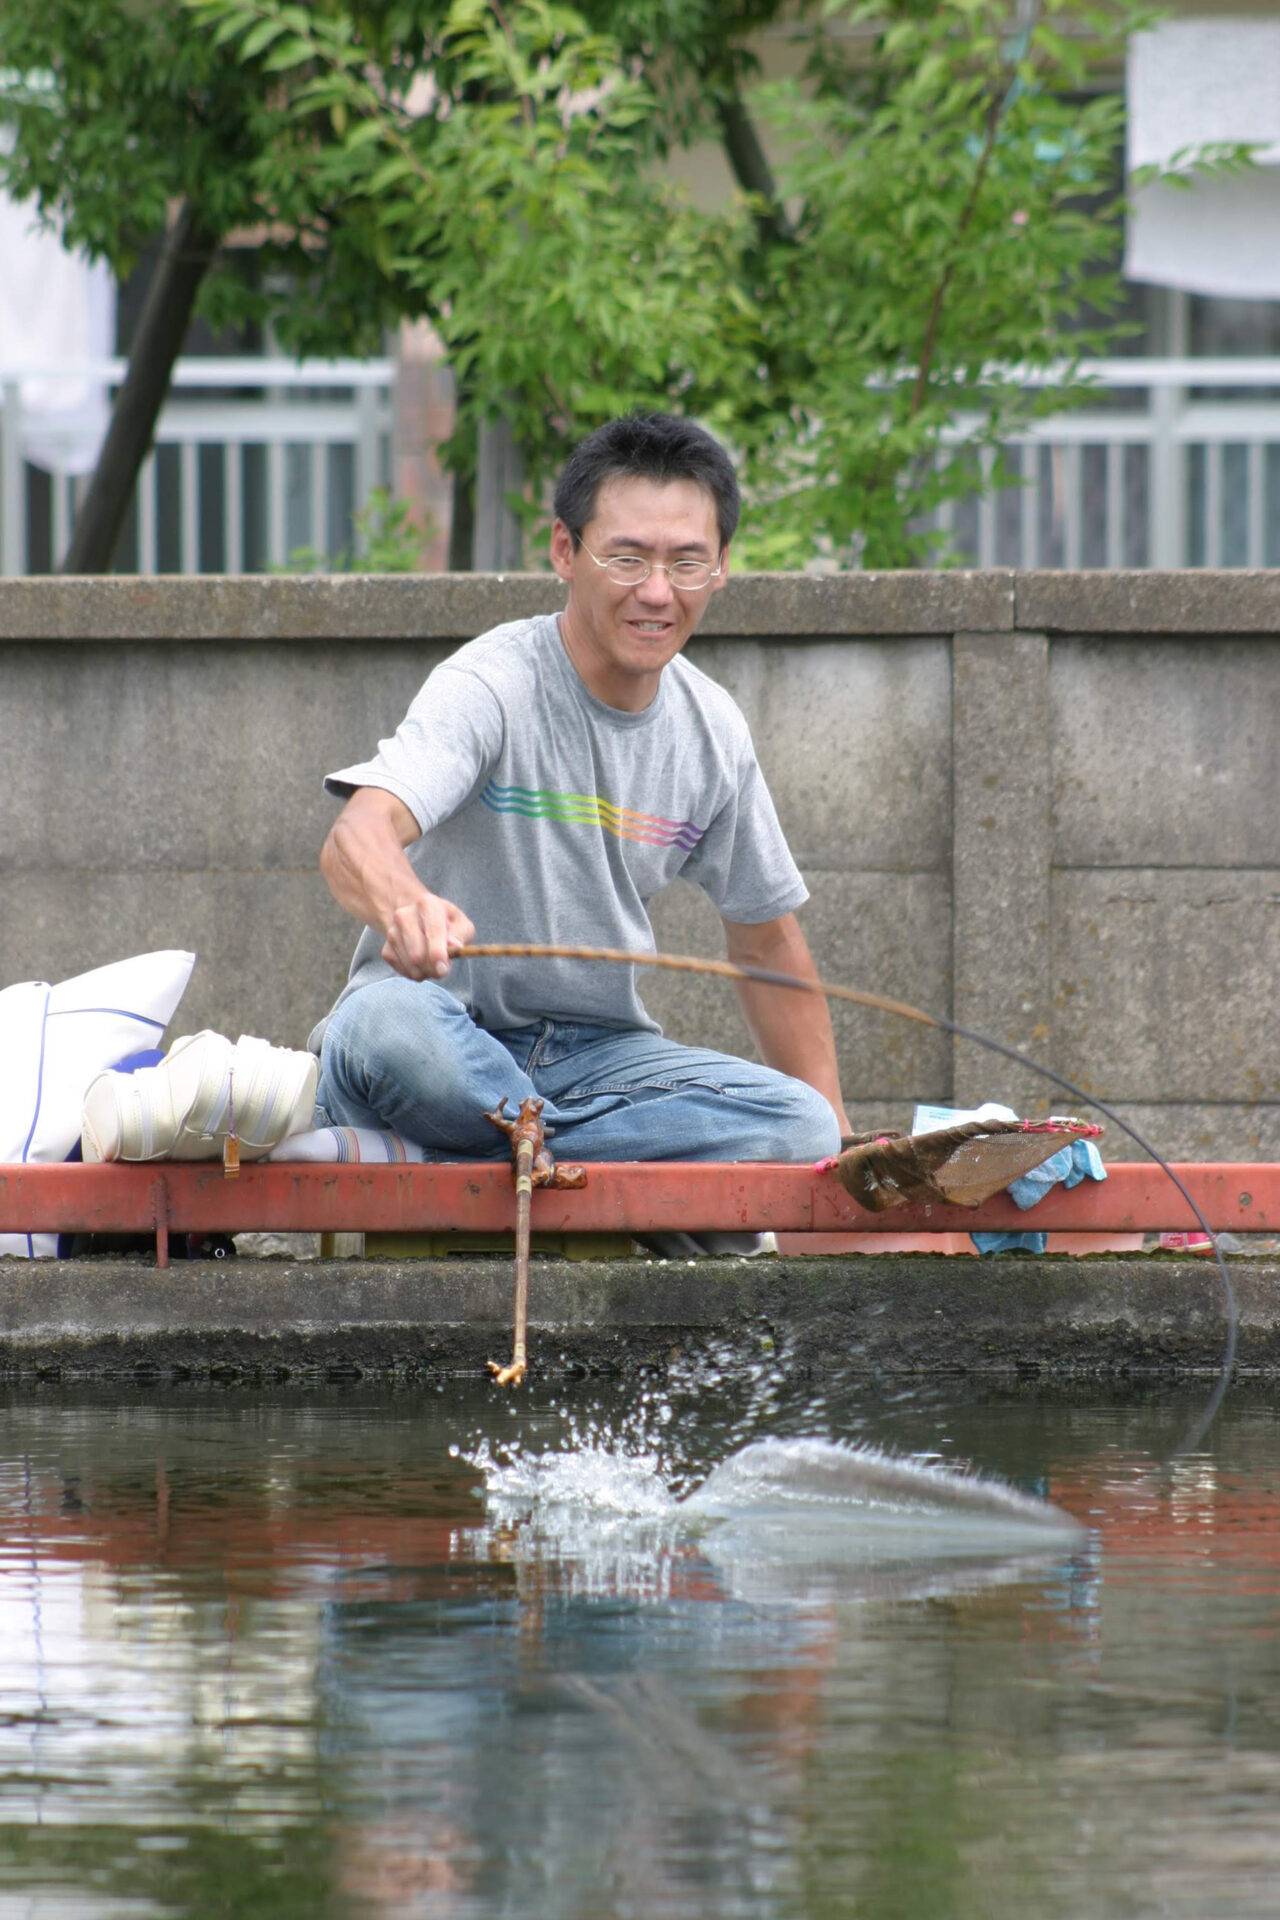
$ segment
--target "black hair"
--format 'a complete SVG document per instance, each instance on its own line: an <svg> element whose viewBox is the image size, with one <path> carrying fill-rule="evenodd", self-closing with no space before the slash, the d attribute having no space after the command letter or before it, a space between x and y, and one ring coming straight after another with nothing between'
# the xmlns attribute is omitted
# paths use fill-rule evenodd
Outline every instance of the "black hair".
<svg viewBox="0 0 1280 1920"><path fill-rule="evenodd" d="M688 479L707 491L714 500L721 548L728 544L736 528L741 504L737 479L727 452L710 434L690 420L668 414L636 412L611 421L598 428L574 449L561 474L554 496L554 515L565 524L577 545L594 514L601 485L614 478L644 479L660 484Z"/></svg>

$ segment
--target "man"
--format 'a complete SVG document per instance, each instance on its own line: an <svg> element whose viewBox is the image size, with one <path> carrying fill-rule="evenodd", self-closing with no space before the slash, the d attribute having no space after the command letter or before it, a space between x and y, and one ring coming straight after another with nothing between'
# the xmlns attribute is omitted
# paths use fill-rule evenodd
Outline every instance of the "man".
<svg viewBox="0 0 1280 1920"><path fill-rule="evenodd" d="M537 1093L562 1158L814 1159L836 1151L844 1120L829 1013L823 998L747 983L738 990L763 1066L667 1041L641 1005L633 968L572 961L451 959L472 940L653 948L646 902L678 873L702 886L722 914L730 959L812 977L814 966L793 912L808 895L784 841L741 714L729 695L680 656L725 575L740 500L727 454L707 433L685 420L654 414L612 421L575 449L557 486L550 559L570 593L564 612L503 625L464 646L431 673L395 736L369 761L328 776L326 789L348 799L324 846L320 867L338 903L366 923L343 994L311 1042L322 1054L318 1101L336 1123L393 1128L440 1159L503 1156L509 1147L485 1113Z"/></svg>

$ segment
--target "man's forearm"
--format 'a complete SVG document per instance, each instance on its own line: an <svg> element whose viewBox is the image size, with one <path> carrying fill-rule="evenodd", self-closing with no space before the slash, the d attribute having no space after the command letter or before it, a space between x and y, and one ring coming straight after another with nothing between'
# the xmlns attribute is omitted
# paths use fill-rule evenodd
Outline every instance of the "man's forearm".
<svg viewBox="0 0 1280 1920"><path fill-rule="evenodd" d="M386 933L395 909L420 897L426 891L415 873L391 821L382 814L349 810L334 825L320 857L323 876L337 903L347 912Z"/></svg>
<svg viewBox="0 0 1280 1920"><path fill-rule="evenodd" d="M450 955L474 938L474 924L456 904L430 892L417 877L404 849L417 834L417 822L400 801L378 789L359 789L335 824L321 853L321 871L335 899L346 910L385 934L382 957L398 972L411 980L442 979L450 972Z"/></svg>
<svg viewBox="0 0 1280 1920"><path fill-rule="evenodd" d="M843 1103L830 1011L823 996L751 981L736 983L739 999L752 1037L765 1064L815 1087L833 1106L843 1131L849 1131ZM739 964L756 966L816 981L818 976L807 943L793 915L757 928L741 925L727 928L729 958Z"/></svg>

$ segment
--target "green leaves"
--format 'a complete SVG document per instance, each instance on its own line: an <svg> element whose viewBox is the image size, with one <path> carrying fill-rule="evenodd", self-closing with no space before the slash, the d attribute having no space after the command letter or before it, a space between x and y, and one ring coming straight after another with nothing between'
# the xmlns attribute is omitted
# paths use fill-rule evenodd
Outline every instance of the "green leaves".
<svg viewBox="0 0 1280 1920"><path fill-rule="evenodd" d="M288 29L283 19L267 17L256 21L242 39L239 50L243 59L250 60Z"/></svg>
<svg viewBox="0 0 1280 1920"><path fill-rule="evenodd" d="M752 490L742 541L748 559L889 566L919 563L937 549L923 522L940 504L978 489L1002 439L1038 412L1071 404L1074 365L1114 337L1104 318L1118 297L1121 102L1111 93L1081 102L1077 92L1092 65L1114 57L1131 14L1117 12L1107 42L1080 33L1083 9L1069 0L1045 6L1031 32L1010 33L1008 9L989 0L888 0L888 4L829 10L879 26L871 57L853 65L840 41L818 42L805 83L757 90L753 103L783 153L778 190L803 205L796 246L771 251L757 300L758 358L768 370L767 394L749 411L725 399L718 416L743 449ZM1028 396L1006 369L1063 367L1062 389Z"/></svg>
<svg viewBox="0 0 1280 1920"><path fill-rule="evenodd" d="M427 313L445 342L460 383L459 451L482 417L501 411L515 422L528 471L530 515L570 438L630 405L678 406L707 375L727 379L721 312L741 301L733 270L747 226L736 208L721 216L699 213L635 164L656 100L643 77L628 69L617 44L571 9L542 0L501 8L483 0L451 0L419 11L425 37L416 69L401 63L397 46L371 62L369 15L354 6L309 15L304 52L276 110L287 135L262 150L250 167L260 199L307 234L326 235L327 262L358 257L400 311ZM276 0L187 0L211 39L227 31L251 70L270 72L301 40ZM277 318L281 338L300 343L306 332L298 311ZM725 302L725 265L735 292Z"/></svg>
<svg viewBox="0 0 1280 1920"><path fill-rule="evenodd" d="M48 76L39 103L7 95L0 99L0 119L13 133L12 149L0 158L0 176L8 190L64 217L67 237L126 272L163 226L168 206L178 197L207 208L213 224L235 224L256 214L251 193L225 164L225 156L254 143L259 107L237 62L172 8L102 0L19 0L0 10L0 68Z"/></svg>

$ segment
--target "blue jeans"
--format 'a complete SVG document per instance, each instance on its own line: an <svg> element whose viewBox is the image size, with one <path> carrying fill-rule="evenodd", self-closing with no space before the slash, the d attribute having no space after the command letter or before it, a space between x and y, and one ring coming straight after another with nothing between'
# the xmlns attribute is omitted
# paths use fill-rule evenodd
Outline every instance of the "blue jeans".
<svg viewBox="0 0 1280 1920"><path fill-rule="evenodd" d="M417 983L398 977L373 983L345 999L329 1020L323 1043L318 1102L335 1124L392 1129L423 1147L430 1159L506 1158L510 1143L484 1116L506 1099L509 1114L529 1095L540 1095L558 1158L605 1161L654 1159L811 1161L838 1152L839 1126L827 1100L804 1082L734 1057L679 1045L651 1032L547 1020L497 1033L479 1029L462 1003L434 982Z"/></svg>

